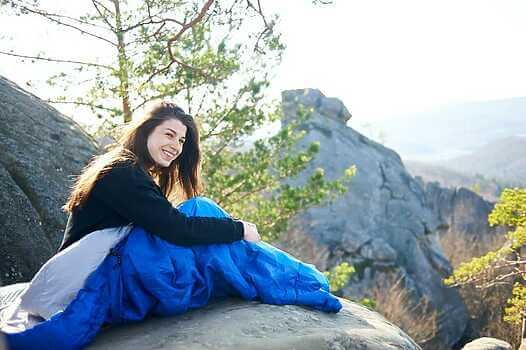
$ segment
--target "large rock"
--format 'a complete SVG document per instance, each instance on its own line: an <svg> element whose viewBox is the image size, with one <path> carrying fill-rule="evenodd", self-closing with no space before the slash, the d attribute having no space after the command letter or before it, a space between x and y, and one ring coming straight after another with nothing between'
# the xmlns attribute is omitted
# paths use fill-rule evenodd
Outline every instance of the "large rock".
<svg viewBox="0 0 526 350"><path fill-rule="evenodd" d="M475 340L465 345L461 350L513 350L510 344L504 341L494 338L484 337Z"/></svg>
<svg viewBox="0 0 526 350"><path fill-rule="evenodd" d="M104 349L122 350L127 349L174 349L194 350L209 349L241 349L245 350L266 349L281 349L285 350L298 349L307 350L340 349L381 350L398 349L420 349L418 345L401 330L387 321L380 315L360 305L342 300L344 307L338 314L329 314L296 306L282 306L268 305L252 302L229 300L210 305L204 309L196 310L176 317L150 319L142 323L111 329L99 336L89 350Z"/></svg>
<svg viewBox="0 0 526 350"><path fill-rule="evenodd" d="M38 269L56 250L61 240L67 217L61 210L69 192L72 183L68 177L73 174L79 174L82 168L96 151L96 144L76 123L42 101L37 97L23 90L8 80L0 76L0 258L0 285L29 280Z"/></svg>
<svg viewBox="0 0 526 350"><path fill-rule="evenodd" d="M438 313L438 330L439 340L450 347L460 340L468 323L467 311L460 296L456 290L444 286L442 280L451 273L451 266L444 256L434 233L445 224L427 205L425 191L421 184L409 175L397 153L365 137L346 125L340 114L330 116L330 110L321 108L327 99L320 91L312 89L283 91L284 125L295 118L300 105L313 110L312 116L301 126L307 132L299 147L303 147L314 141L320 141L320 152L306 170L311 173L316 166L324 168L327 179L335 179L341 176L350 165L356 165L357 171L347 193L327 205L310 209L295 218L290 231L284 236L281 246L285 249L324 270L345 261L355 265L359 271L343 291L344 295L354 298L369 297L368 293L375 285L383 285L387 277L401 278L413 301L417 303L424 297ZM299 176L292 184L299 184L306 180ZM297 249L296 242L301 242L301 249Z"/></svg>

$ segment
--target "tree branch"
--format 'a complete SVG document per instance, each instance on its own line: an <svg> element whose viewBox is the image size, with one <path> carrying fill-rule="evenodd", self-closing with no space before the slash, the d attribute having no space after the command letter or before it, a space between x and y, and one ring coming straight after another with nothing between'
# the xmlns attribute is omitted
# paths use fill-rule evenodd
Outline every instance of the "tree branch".
<svg viewBox="0 0 526 350"><path fill-rule="evenodd" d="M106 42L114 46L118 46L110 40L100 36L87 31L74 25L63 22L57 19L53 18L53 14L50 14L44 11L28 8L30 7L23 6L22 8L27 11L31 13L39 15L47 19L48 20L64 26L69 27L89 36L93 37Z"/></svg>
<svg viewBox="0 0 526 350"><path fill-rule="evenodd" d="M143 43L149 43L150 39L153 38L157 38L160 33L165 26L166 25L166 21L159 26L159 27L154 33L144 36L139 36L135 39L131 41L128 42L128 45L132 45L138 43L138 42Z"/></svg>
<svg viewBox="0 0 526 350"><path fill-rule="evenodd" d="M484 289L492 287L492 286L504 284L508 285L511 283L504 280L520 275L521 275L521 271L514 271L516 272L511 272L504 275L501 275L495 278L493 281L482 284L476 286L482 289Z"/></svg>
<svg viewBox="0 0 526 350"><path fill-rule="evenodd" d="M99 105L92 103L77 101L62 101L47 99L48 100L43 100L44 102L58 104L72 104L82 106L89 106L89 107L103 110L113 112L115 113L119 110L115 108L110 108Z"/></svg>
<svg viewBox="0 0 526 350"><path fill-rule="evenodd" d="M149 20L140 22L129 27L125 28L121 31L126 32L127 32L137 28L138 27L151 24L165 24L168 22L173 22L179 25L183 26L186 25L182 22L175 19L169 18L163 18L158 20L154 20L151 16Z"/></svg>
<svg viewBox="0 0 526 350"><path fill-rule="evenodd" d="M201 99L201 100L197 109L195 112L194 117L199 115L202 109L206 98L206 94L202 94Z"/></svg>
<svg viewBox="0 0 526 350"><path fill-rule="evenodd" d="M99 8L99 6L103 7L106 12L108 12L114 16L115 16L109 9L102 4L95 0L92 0L92 3L96 10L99 15L106 24L107 24L111 31L115 33L116 29L112 24L106 17Z"/></svg>
<svg viewBox="0 0 526 350"><path fill-rule="evenodd" d="M96 28L103 29L107 30L107 28L96 24L73 17L65 15L63 15L55 13L46 12L46 15L52 17L62 18L76 22L80 24L91 26Z"/></svg>
<svg viewBox="0 0 526 350"><path fill-rule="evenodd" d="M204 77L210 77L210 75L204 70L190 65L172 56L171 58L171 62L169 64L162 68L156 70L146 79L147 80L140 85L143 86L149 83L156 76L162 73L164 73L168 72L171 66L175 63L176 63L181 66L195 71L199 73Z"/></svg>
<svg viewBox="0 0 526 350"><path fill-rule="evenodd" d="M164 67L157 70L152 73L142 85L149 83L156 75L161 74L167 72L174 63L177 63L187 68L195 70L201 73L206 75L203 70L193 67L175 58L172 48L173 43L180 39L181 36L189 29L196 25L200 21L201 21L215 0L208 0L205 4L201 9L196 17L187 23L182 23L182 27L177 34L167 40L167 48L170 59L170 63Z"/></svg>
<svg viewBox="0 0 526 350"><path fill-rule="evenodd" d="M512 260L509 260L505 261L505 264L499 265L495 265L494 268L497 269L509 267L512 267L526 265L526 260L518 260L514 261Z"/></svg>
<svg viewBox="0 0 526 350"><path fill-rule="evenodd" d="M207 133L206 135L202 135L200 139L204 140L212 136L214 136L214 132L217 128L232 112L237 106L239 102L244 94L243 92L239 92L236 97L232 105L227 112L223 114L221 118L217 121L214 124L211 128Z"/></svg>
<svg viewBox="0 0 526 350"><path fill-rule="evenodd" d="M0 54L23 58L39 60L47 61L51 62L64 63L76 64L103 68L111 70L114 70L114 68L106 65L89 62L79 61L73 60L69 60L50 58L46 57L34 56L25 55L13 53L12 52L0 51Z"/></svg>
<svg viewBox="0 0 526 350"><path fill-rule="evenodd" d="M267 183L262 186L253 188L252 190L248 191L244 191L242 195L236 198L236 201L240 202L241 201L245 199L247 197L253 194L264 191L264 190L269 188L268 186L269 184ZM246 181L244 181L248 178L246 176L245 178L236 188L236 189L229 192L222 197L227 198L238 190Z"/></svg>
<svg viewBox="0 0 526 350"><path fill-rule="evenodd" d="M194 19L187 23L182 26L178 33L168 40L167 44L168 50L169 55L172 60L174 60L174 56L172 50L172 44L176 41L189 29L196 25L200 21L201 21L215 0L207 0L207 1L199 13Z"/></svg>
<svg viewBox="0 0 526 350"><path fill-rule="evenodd" d="M265 29L259 34L254 47L254 51L260 54L265 53L261 49L259 45L260 42L262 38L272 33L272 26L269 25L267 21L266 17L263 12L262 9L260 0L257 0L257 8L254 6L250 0L246 0L247 2L247 7L251 8L259 14L263 21Z"/></svg>
<svg viewBox="0 0 526 350"><path fill-rule="evenodd" d="M178 91L171 91L171 92L159 94L154 96L148 97L146 97L143 95L140 96L143 98L143 101L132 109L132 112L134 112L145 105L146 104L151 101L171 95L176 95L180 92Z"/></svg>

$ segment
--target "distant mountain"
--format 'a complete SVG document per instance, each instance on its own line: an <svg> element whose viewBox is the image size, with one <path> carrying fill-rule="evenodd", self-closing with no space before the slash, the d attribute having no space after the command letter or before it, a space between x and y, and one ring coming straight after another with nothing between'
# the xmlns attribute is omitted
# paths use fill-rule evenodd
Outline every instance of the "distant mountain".
<svg viewBox="0 0 526 350"><path fill-rule="evenodd" d="M430 111L399 116L391 119L368 123L372 129L383 135L385 146L393 149L401 155L402 159L420 160L428 162L449 159L469 154L479 148L490 142L513 136L526 136L526 96L501 100L480 102L474 102L443 106ZM375 139L371 134L351 122L350 126Z"/></svg>
<svg viewBox="0 0 526 350"><path fill-rule="evenodd" d="M492 178L511 186L526 186L526 137L516 136L512 136L490 142L467 155L458 157L452 159L436 162L436 164L456 171L468 175L482 175L486 178Z"/></svg>
<svg viewBox="0 0 526 350"><path fill-rule="evenodd" d="M443 161L425 162L410 160L404 160L404 164L413 176L420 176L424 182L439 182L442 187L452 188L465 187L477 192L487 200L496 202L503 188L508 187L526 187L526 137L513 136L493 141L478 148L470 154Z"/></svg>

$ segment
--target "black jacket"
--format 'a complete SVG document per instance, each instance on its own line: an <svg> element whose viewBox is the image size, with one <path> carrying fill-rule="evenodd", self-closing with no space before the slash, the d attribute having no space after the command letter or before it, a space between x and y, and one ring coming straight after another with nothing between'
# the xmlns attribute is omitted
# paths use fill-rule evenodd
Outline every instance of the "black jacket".
<svg viewBox="0 0 526 350"><path fill-rule="evenodd" d="M101 229L127 225L131 223L140 226L149 232L177 245L187 246L196 244L229 243L243 238L243 224L239 221L227 218L188 217L173 207L163 194L160 188L146 172L138 165L129 161L116 166L96 182L88 198L81 208L77 207L70 213L59 252L91 232Z"/></svg>

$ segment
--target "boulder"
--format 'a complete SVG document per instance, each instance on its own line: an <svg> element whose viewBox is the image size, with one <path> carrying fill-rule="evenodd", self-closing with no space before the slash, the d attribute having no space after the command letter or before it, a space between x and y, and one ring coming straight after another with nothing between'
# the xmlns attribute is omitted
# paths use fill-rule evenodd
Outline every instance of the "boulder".
<svg viewBox="0 0 526 350"><path fill-rule="evenodd" d="M97 149L95 142L83 131L79 125L50 106L5 78L0 76L0 257L0 285L4 285L29 280L38 269L58 248L68 216L60 209L66 200L72 184L70 176L79 173L92 155L96 153Z"/></svg>
<svg viewBox="0 0 526 350"><path fill-rule="evenodd" d="M475 340L465 345L461 350L513 350L510 344L504 341L494 338L484 337Z"/></svg>
<svg viewBox="0 0 526 350"><path fill-rule="evenodd" d="M354 265L358 271L347 286L342 290L343 295L355 299L372 296L367 294L374 286L384 285L386 276L392 276L394 281L401 279L416 305L424 298L440 316L437 320L439 341L451 347L460 340L468 324L468 315L464 304L458 292L445 286L442 281L452 270L437 241L437 232L445 223L427 206L425 189L406 170L399 155L394 151L360 134L346 124L347 119L340 118L341 112L331 115L336 108L321 108L327 105L334 105L334 99L329 100L318 90L313 89L287 90L282 93L283 121L284 126L295 119L299 109L312 111L311 116L300 127L307 132L298 147L303 148L315 141L320 141L320 152L304 171L311 174L315 168L322 167L328 180L339 178L349 166L356 165L358 171L351 181L348 192L327 204L309 209L294 218L289 231L283 237L279 246L306 261L313 263L322 271L346 261ZM304 183L306 177L302 173L290 184L297 185ZM297 249L292 243L302 241L302 249Z"/></svg>
<svg viewBox="0 0 526 350"><path fill-rule="evenodd" d="M137 324L113 328L102 333L88 349L92 350L105 349L121 350L128 349L182 349L186 350L199 349L241 349L245 350L264 349L300 349L304 350L341 349L380 350L421 349L418 345L402 331L377 313L357 304L342 299L343 308L338 314L330 314L303 307L267 305L256 302L241 301L232 299L212 304L202 309L192 311L176 317L164 318L153 318Z"/></svg>

